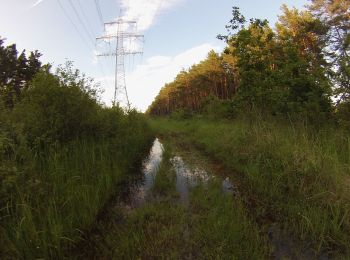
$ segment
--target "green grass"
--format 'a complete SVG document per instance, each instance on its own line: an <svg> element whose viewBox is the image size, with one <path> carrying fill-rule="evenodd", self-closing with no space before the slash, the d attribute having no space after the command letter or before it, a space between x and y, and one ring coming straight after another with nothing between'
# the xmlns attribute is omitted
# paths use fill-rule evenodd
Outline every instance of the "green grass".
<svg viewBox="0 0 350 260"><path fill-rule="evenodd" d="M221 183L217 182L212 182L205 186L201 185L195 188L190 194L190 212L191 216L190 233L190 238L192 250L191 256L195 259L266 259L269 252L266 239L259 234L259 228L248 216L245 208L239 197L234 198L233 195L222 193Z"/></svg>
<svg viewBox="0 0 350 260"><path fill-rule="evenodd" d="M24 178L23 183L17 182L15 192L11 193L12 198L1 211L0 231L1 235L0 256L6 258L19 258L32 259L36 258L57 259L70 255L76 244L80 242L85 232L91 228L99 212L105 205L111 196L123 190L119 186L129 175L133 166L142 160L145 148L149 145L151 134L144 129L141 136L135 129L134 133L122 139L97 140L78 140L62 146L53 147L42 151L34 156L28 155L27 160L33 164L17 170L29 179Z"/></svg>
<svg viewBox="0 0 350 260"><path fill-rule="evenodd" d="M100 226L98 238L94 243L92 247L98 248L90 258L125 259L267 259L268 249L265 239L260 236L258 228L248 217L240 199L223 193L219 182L212 182L208 185L200 185L190 191L189 203L181 203L175 187L176 179L174 170L170 162L172 155L173 143L166 140L163 159L155 179L148 202L140 208L130 209L121 207L116 210L119 214L112 223L105 223Z"/></svg>
<svg viewBox="0 0 350 260"><path fill-rule="evenodd" d="M258 229L247 217L241 204L230 197L222 193L218 185L214 184L207 189L201 186L191 192L189 210L183 204L175 203L171 200L159 200L133 211L126 216L127 220L113 229L106 232L107 236L104 246L97 257L115 259L185 259L189 258L196 259L266 259L268 251L266 244L259 235Z"/></svg>
<svg viewBox="0 0 350 260"><path fill-rule="evenodd" d="M157 198L161 198L162 200L177 199L178 195L176 191L176 176L173 168L172 168L170 160L172 155L172 147L167 143L163 144L164 150L163 149L162 161L157 171L157 174L155 178L154 183L152 187L152 195Z"/></svg>
<svg viewBox="0 0 350 260"><path fill-rule="evenodd" d="M151 120L153 128L166 135L179 135L185 140L194 143L208 154L222 162L228 168L236 171L235 177L239 178L242 183L247 204L253 213L258 218L279 223L307 244L311 243L316 251L325 250L336 255L350 255L350 187L349 183L350 169L350 137L347 133L334 129L327 129L316 131L300 125L284 124L259 120L249 122L244 120L237 120L230 122L225 122L198 120L189 120L179 121L163 119Z"/></svg>
<svg viewBox="0 0 350 260"><path fill-rule="evenodd" d="M176 203L177 196L175 184L175 176L169 160L171 155L168 145L163 154L163 159L158 169L150 194L148 194L148 202L140 208L137 208L130 211L128 208L118 207L115 212L109 215L119 216L109 220L104 223L100 223L98 234L99 239L91 242L95 250L89 255L83 257L110 259L180 259L185 252L186 246L183 240L184 228L185 228L186 210L181 204Z"/></svg>

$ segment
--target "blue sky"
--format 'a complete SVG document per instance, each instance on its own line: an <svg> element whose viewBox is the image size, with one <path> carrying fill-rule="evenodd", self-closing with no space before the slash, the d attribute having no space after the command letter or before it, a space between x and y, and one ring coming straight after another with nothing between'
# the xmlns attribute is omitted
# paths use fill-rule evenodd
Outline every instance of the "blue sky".
<svg viewBox="0 0 350 260"><path fill-rule="evenodd" d="M171 81L182 68L187 68L205 58L208 51L212 49L219 51L223 49L223 43L216 39L216 35L225 32L224 27L230 19L232 6L238 6L247 18L267 18L273 26L276 21L282 4L301 8L309 1L305 0L161 0L98 0L101 10L104 22L115 20L118 16L120 8L124 8L124 17L138 20L138 27L145 36L144 53L143 57L138 56L126 58L127 87L132 105L144 111L164 84ZM101 98L108 106L113 98L114 82L114 67L112 58L96 58L95 37L103 35L103 27L100 21L94 0L1 0L0 9L0 36L7 38L6 44L17 43L18 49L39 50L43 55L42 60L56 65L64 63L66 59L73 61L76 67L100 83L104 93Z"/></svg>

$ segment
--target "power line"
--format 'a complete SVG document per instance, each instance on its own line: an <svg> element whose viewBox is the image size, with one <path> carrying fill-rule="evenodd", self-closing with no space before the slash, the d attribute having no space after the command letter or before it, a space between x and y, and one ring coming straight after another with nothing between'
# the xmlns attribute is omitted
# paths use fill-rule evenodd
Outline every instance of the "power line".
<svg viewBox="0 0 350 260"><path fill-rule="evenodd" d="M93 45L90 44L90 41L87 41L83 34L81 32L78 27L70 16L68 12L63 5L60 0L57 0L58 3L63 12L66 17L70 22L74 28L81 39L85 44L88 49L93 51L94 49ZM103 76L103 80L106 86L108 86L107 80L106 79L107 77L103 68L102 64L98 61L97 63L98 63L100 70L101 71Z"/></svg>
<svg viewBox="0 0 350 260"><path fill-rule="evenodd" d="M77 10L73 4L71 0L68 0L69 3L77 17L79 22L80 22L86 34L90 37L93 42L95 41L93 40L94 38L89 32L82 20Z"/></svg>
<svg viewBox="0 0 350 260"><path fill-rule="evenodd" d="M95 2L94 0L96 8L98 15L99 19L102 25L104 26L104 21L103 17L99 3L99 0L95 0Z"/></svg>
<svg viewBox="0 0 350 260"><path fill-rule="evenodd" d="M84 18L87 23L89 30L89 31L93 36L94 34L94 32L92 30L93 27L92 27L86 14L83 7L80 2L80 0L77 0L78 4L79 7L82 13L83 18Z"/></svg>
<svg viewBox="0 0 350 260"><path fill-rule="evenodd" d="M70 22L71 23L78 34L79 36L86 45L88 48L89 49L91 50L91 46L85 38L76 25L69 15L67 11L62 4L60 0L57 0L58 3L61 9L66 17Z"/></svg>
<svg viewBox="0 0 350 260"><path fill-rule="evenodd" d="M97 63L99 66L100 71L103 76L103 80L106 87L109 85L107 79L107 75L106 75L104 67L102 63L98 60L97 59ZM81 9L83 17L86 21L89 28L91 29L92 27L86 14L85 13L83 8L80 2L80 0L78 0L78 4L80 9ZM97 1L97 0L95 2L96 5L97 3L98 12L100 20L102 23L103 25L103 22L102 13ZM89 31L93 34L94 34L91 30ZM96 46L95 44L95 48L96 50Z"/></svg>

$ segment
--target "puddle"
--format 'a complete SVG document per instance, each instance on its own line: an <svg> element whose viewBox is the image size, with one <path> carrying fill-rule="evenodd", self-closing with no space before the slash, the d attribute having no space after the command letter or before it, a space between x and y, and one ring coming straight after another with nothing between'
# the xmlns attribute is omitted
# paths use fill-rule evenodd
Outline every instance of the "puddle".
<svg viewBox="0 0 350 260"><path fill-rule="evenodd" d="M189 163L180 156L175 153L171 160L171 164L175 171L176 175L176 189L180 196L180 200L187 203L190 189L201 183L202 184L206 184L210 179L214 179L222 180L222 188L223 192L235 194L235 188L228 177L224 179L215 175L209 171L205 170L203 164L198 160L193 160ZM134 181L129 190L129 198L127 203L132 208L141 207L146 201L149 193L152 187L161 162L163 158L164 147L158 138L156 138L150 150L149 154L142 164L142 173L140 178Z"/></svg>
<svg viewBox="0 0 350 260"><path fill-rule="evenodd" d="M204 170L197 167L190 167L186 165L181 156L174 156L171 160L171 162L176 174L176 189L177 191L180 195L180 200L183 201L187 201L190 188L195 186L199 183L197 182L207 183L211 176L209 176L207 172Z"/></svg>
<svg viewBox="0 0 350 260"><path fill-rule="evenodd" d="M210 180L216 180L222 182L222 192L234 195L238 195L237 187L233 184L229 177L225 177L221 170L216 170L215 165L208 165L204 159L197 155L193 155L190 151L185 151L181 150L181 152L175 152L170 160L171 164L176 175L176 189L179 194L181 203L187 204L189 201L189 193L192 188L200 184L206 185ZM129 210L143 206L147 202L148 196L153 185L161 163L163 158L164 147L158 138L156 138L147 157L142 163L141 174L128 185L127 196L123 198L122 206ZM268 231L268 237L273 249L271 259L309 259L326 260L330 259L326 254L322 254L316 258L315 252L308 248L303 248L298 252L294 252L295 248L301 248L298 241L294 241L291 236L283 234L279 226L272 224Z"/></svg>
<svg viewBox="0 0 350 260"><path fill-rule="evenodd" d="M211 179L219 179L221 178L205 170L200 166L200 162L193 162L190 164L185 163L181 156L174 156L171 160L172 165L174 168L176 175L176 187L177 191L180 195L180 201L184 202L188 201L189 190L199 184L205 184ZM222 182L222 188L223 192L228 193L235 194L235 188L227 176Z"/></svg>
<svg viewBox="0 0 350 260"><path fill-rule="evenodd" d="M131 207L137 207L143 205L149 192L152 187L160 164L162 160L163 150L165 150L157 137L154 141L148 156L142 163L142 178L132 185L131 192Z"/></svg>

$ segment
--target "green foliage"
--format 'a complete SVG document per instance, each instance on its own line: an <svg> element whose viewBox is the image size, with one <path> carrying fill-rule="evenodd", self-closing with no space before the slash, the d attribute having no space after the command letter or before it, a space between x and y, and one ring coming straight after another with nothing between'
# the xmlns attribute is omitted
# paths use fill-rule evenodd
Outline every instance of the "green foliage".
<svg viewBox="0 0 350 260"><path fill-rule="evenodd" d="M222 55L211 51L205 60L186 71L182 71L174 81L164 86L148 110L151 115L168 115L177 111L187 111L193 114L205 111L204 105L207 97L212 96L224 101L228 100L232 101L235 114L258 111L266 115L274 115L306 121L317 125L331 121L333 109L331 100L332 94L339 94L344 101L348 95L348 53L348 28L349 18L348 5L341 1L316 1L306 10L300 11L294 8L291 9L284 5L275 29L271 28L267 20L253 19L247 20L240 12L239 7L233 7L232 18L226 26L227 34L217 36L228 44ZM340 39L334 36L338 29ZM225 105L216 108L224 109Z"/></svg>
<svg viewBox="0 0 350 260"><path fill-rule="evenodd" d="M182 71L173 82L166 85L161 90L159 94L149 108L148 113L155 115L168 115L172 113L182 114L183 113L190 115L194 113L199 112L202 108L203 101L210 96L214 96L222 100L230 99L234 94L236 90L236 85L234 79L233 68L230 64L230 59L226 57L222 57L213 51L208 53L207 59L196 65L192 66L189 71Z"/></svg>
<svg viewBox="0 0 350 260"><path fill-rule="evenodd" d="M260 238L256 227L248 220L241 203L222 193L219 185L212 184L208 187L198 187L190 193L190 205L188 210L182 204L175 204L168 200L157 201L138 209L128 214L124 225L114 226L112 230L108 230L108 235L104 240L106 244L104 248L99 243L100 253L97 257L132 259L148 259L152 258L169 259L185 259L189 258L202 259L266 259L267 250Z"/></svg>
<svg viewBox="0 0 350 260"><path fill-rule="evenodd" d="M169 145L165 145L162 156L162 161L159 168L158 168L156 176L154 180L154 183L152 187L152 195L163 200L169 200L178 198L178 195L176 191L176 176L174 170L171 166L171 164L170 160L172 155Z"/></svg>
<svg viewBox="0 0 350 260"><path fill-rule="evenodd" d="M235 115L235 109L234 104L235 103L230 100L221 100L214 96L210 96L204 100L202 104L201 114L208 118L213 119L224 119L233 118Z"/></svg>
<svg viewBox="0 0 350 260"><path fill-rule="evenodd" d="M21 99L10 109L4 105L0 111L0 251L0 258L62 258L68 256L76 244L81 240L84 233L90 229L101 209L112 195L121 191L115 188L125 180L135 162L139 160L152 135L144 116L133 110L128 112L118 107L106 108L98 102L98 92L92 81L73 68L70 62L64 67L60 67L55 74L51 73L48 66L40 71L21 92Z"/></svg>
<svg viewBox="0 0 350 260"><path fill-rule="evenodd" d="M317 17L323 24L326 28L326 32L324 33L324 37L326 44L325 48L323 48L323 52L327 58L328 63L328 74L334 85L336 95L343 101L347 102L350 98L350 69L349 71L350 63L350 5L349 1L339 0L311 0L311 4L309 8L313 15Z"/></svg>
<svg viewBox="0 0 350 260"><path fill-rule="evenodd" d="M291 10L284 6L283 15L279 17L279 21L276 25L277 30L273 31L269 26L267 21L251 20L247 27L243 26L237 33L233 33L228 41L227 53L237 57L237 64L240 81L235 99L239 106L246 110L252 111L257 110L274 114L298 114L307 118L330 112L330 87L322 66L325 62L321 52L320 46L318 21L313 18L309 12L299 12L295 9Z"/></svg>
<svg viewBox="0 0 350 260"><path fill-rule="evenodd" d="M262 221L266 219L279 223L287 230L306 243L311 243L316 251L326 250L337 257L349 256L350 232L349 211L350 139L348 133L332 128L323 128L317 131L313 127L309 128L301 124L284 124L271 120L262 120L256 117L252 120L240 119L229 122L195 120L189 121L179 121L159 119L153 122L155 128L162 132L173 135L180 134L189 142L193 142L208 154L214 157L220 161L236 175L244 189L244 195L254 215Z"/></svg>
<svg viewBox="0 0 350 260"><path fill-rule="evenodd" d="M28 84L35 75L41 68L41 63L39 59L41 55L38 51L31 52L27 58L26 54L24 49L19 55L15 44L4 47L4 39L0 38L0 90L1 102L5 103L8 108L13 108L14 104L20 97L22 92L28 85Z"/></svg>
<svg viewBox="0 0 350 260"><path fill-rule="evenodd" d="M258 232L258 227L250 220L246 214L246 210L239 198L235 198L222 192L222 185L218 182L212 181L206 186L200 185L190 192L190 203L191 221L192 225L190 226L191 242L193 249L192 256L197 259L266 259L268 252L266 246L266 242Z"/></svg>
<svg viewBox="0 0 350 260"><path fill-rule="evenodd" d="M338 121L340 125L349 130L350 130L350 119L349 121L350 115L350 102L342 102L337 105L336 116Z"/></svg>
<svg viewBox="0 0 350 260"><path fill-rule="evenodd" d="M28 141L31 146L36 145L58 142L62 143L77 138L78 136L91 135L95 130L97 123L95 118L99 108L95 100L86 93L84 93L77 85L61 85L57 77L48 72L41 72L33 80L28 90L23 94L22 102L15 107L14 116L22 125L22 131L26 133Z"/></svg>
<svg viewBox="0 0 350 260"><path fill-rule="evenodd" d="M190 119L193 115L193 114L190 110L186 109L177 109L176 111L172 112L170 116L172 117L170 118L177 119Z"/></svg>
<svg viewBox="0 0 350 260"><path fill-rule="evenodd" d="M266 259L268 252L266 242L259 234L257 225L247 217L245 208L240 200L222 192L221 182L213 181L208 184L201 184L190 190L189 203L178 203L179 195L176 189L176 177L174 168L169 159L174 155L172 150L176 145L174 139L170 141L164 136L165 146L162 161L155 177L155 181L146 203L140 207L131 209L122 205L117 210L109 209L111 216L118 214L118 219L114 218L99 226L99 238L88 246L98 248L92 255L84 255L83 258L161 259L186 259L190 258L199 259Z"/></svg>

